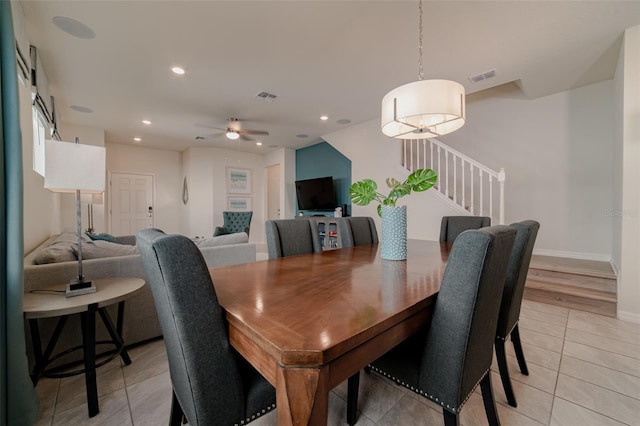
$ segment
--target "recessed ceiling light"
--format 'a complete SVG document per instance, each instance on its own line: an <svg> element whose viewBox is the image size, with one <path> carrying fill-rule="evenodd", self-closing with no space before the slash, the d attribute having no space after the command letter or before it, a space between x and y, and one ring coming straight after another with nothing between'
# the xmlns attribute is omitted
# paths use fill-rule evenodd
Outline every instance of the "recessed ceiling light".
<svg viewBox="0 0 640 426"><path fill-rule="evenodd" d="M150 125L153 123L149 120L142 120L142 123L146 125Z"/></svg>
<svg viewBox="0 0 640 426"><path fill-rule="evenodd" d="M185 74L185 70L183 68L176 66L175 66L171 68L172 72L178 75L183 75Z"/></svg>
<svg viewBox="0 0 640 426"><path fill-rule="evenodd" d="M71 18L63 16L57 16L52 18L53 23L60 29L65 32L73 36L84 39L91 39L95 38L95 32L89 27L83 23Z"/></svg>
<svg viewBox="0 0 640 426"><path fill-rule="evenodd" d="M85 113L93 113L93 110L90 108L78 105L71 105L70 108L71 109L78 112Z"/></svg>
<svg viewBox="0 0 640 426"><path fill-rule="evenodd" d="M257 147L258 146L262 146L262 142L256 142Z"/></svg>
<svg viewBox="0 0 640 426"><path fill-rule="evenodd" d="M296 137L301 138L308 138L309 136L308 134L300 133L301 134L297 134Z"/></svg>
<svg viewBox="0 0 640 426"><path fill-rule="evenodd" d="M329 119L330 118L326 115L322 115L320 118L320 120L325 121Z"/></svg>
<svg viewBox="0 0 640 426"><path fill-rule="evenodd" d="M143 140L139 137L135 137L132 139L136 142L140 142Z"/></svg>
<svg viewBox="0 0 640 426"><path fill-rule="evenodd" d="M340 119L336 121L336 123L341 124L347 124L351 123L351 120L347 119Z"/></svg>

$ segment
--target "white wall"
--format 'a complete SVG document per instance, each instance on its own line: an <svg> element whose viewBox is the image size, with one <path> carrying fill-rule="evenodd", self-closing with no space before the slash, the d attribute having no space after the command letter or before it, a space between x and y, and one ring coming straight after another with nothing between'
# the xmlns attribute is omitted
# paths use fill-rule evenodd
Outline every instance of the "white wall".
<svg viewBox="0 0 640 426"><path fill-rule="evenodd" d="M518 90L497 90L478 96L469 96L467 104L467 121L462 129L443 138L443 142L496 170L503 166L506 171L506 223L528 219L539 220L541 227L536 244L536 252L564 256L609 261L612 253L611 218L607 213L613 208L613 147L614 124L613 120L614 86L612 80L533 100L523 99Z"/></svg>
<svg viewBox="0 0 640 426"><path fill-rule="evenodd" d="M168 233L182 233L182 221L181 216L183 212L181 208L182 188L182 156L180 152L153 149L144 147L112 143L107 143L107 172L134 173L146 173L155 175L155 227L159 228ZM108 206L108 192L105 201L105 206ZM108 216L104 218L108 221Z"/></svg>
<svg viewBox="0 0 640 426"><path fill-rule="evenodd" d="M233 151L210 147L190 148L183 153L184 172L187 178L189 191L189 202L182 210L186 212L183 222L183 233L189 236L212 236L215 226L222 226L223 222L222 212L227 209L226 167L249 168L252 172L252 195L251 193L253 215L251 224L250 237L251 242L260 243L264 242L264 218L266 209L264 197L265 175L262 155ZM182 189L182 175L179 182Z"/></svg>
<svg viewBox="0 0 640 426"><path fill-rule="evenodd" d="M352 182L368 178L373 179L378 185L379 192L387 193L385 181L389 176L403 181L406 177L398 166L401 156L401 146L399 140L388 138L381 133L378 120L376 119L323 136L324 139L352 161ZM432 240L438 240L439 236L441 217L447 215L458 215L458 211L449 206L430 190L424 193L412 194L399 200L398 205L407 205L407 228L408 238ZM352 205L353 216L373 216L380 234L381 230L381 223L377 211L377 204L372 203L367 206Z"/></svg>
<svg viewBox="0 0 640 426"><path fill-rule="evenodd" d="M616 180L619 185L621 195L616 197L614 236L613 240L617 247L614 252L614 259L619 268L618 285L618 318L640 323L640 150L640 82L638 78L640 74L640 25L626 30L621 55L616 74L616 86L618 90L617 120L620 130L616 136L616 149L617 157L623 160L616 165L622 170L616 170Z"/></svg>

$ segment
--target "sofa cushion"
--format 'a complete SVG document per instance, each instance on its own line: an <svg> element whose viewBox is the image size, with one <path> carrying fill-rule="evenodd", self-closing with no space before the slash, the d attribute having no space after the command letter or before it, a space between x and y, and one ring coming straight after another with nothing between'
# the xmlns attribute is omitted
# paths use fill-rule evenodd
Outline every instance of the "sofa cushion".
<svg viewBox="0 0 640 426"><path fill-rule="evenodd" d="M243 232L239 233L236 233L198 239L194 240L197 246L201 248L235 244L248 243L249 238L247 233Z"/></svg>
<svg viewBox="0 0 640 426"><path fill-rule="evenodd" d="M124 245L101 240L97 240L83 243L82 250L82 255L83 259L94 259L110 257L133 255L138 254L138 250L137 246ZM74 251L77 253L77 248L74 247Z"/></svg>

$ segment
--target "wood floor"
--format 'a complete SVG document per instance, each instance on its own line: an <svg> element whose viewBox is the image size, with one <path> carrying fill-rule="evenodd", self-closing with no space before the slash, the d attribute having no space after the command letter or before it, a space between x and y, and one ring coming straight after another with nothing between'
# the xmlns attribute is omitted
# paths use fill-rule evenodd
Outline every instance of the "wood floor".
<svg viewBox="0 0 640 426"><path fill-rule="evenodd" d="M561 306L612 317L616 317L617 297L616 291L617 285L617 280L609 262L593 261L535 255L532 258L526 284L524 298L529 300Z"/></svg>

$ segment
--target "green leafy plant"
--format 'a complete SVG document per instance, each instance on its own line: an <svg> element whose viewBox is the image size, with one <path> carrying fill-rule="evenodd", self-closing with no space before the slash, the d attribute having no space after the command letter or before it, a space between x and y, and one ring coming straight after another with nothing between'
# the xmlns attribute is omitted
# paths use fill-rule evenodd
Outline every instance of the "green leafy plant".
<svg viewBox="0 0 640 426"><path fill-rule="evenodd" d="M418 169L409 175L405 181L401 182L393 178L386 178L386 184L390 190L387 196L377 191L378 186L374 180L366 179L353 183L349 189L349 194L351 199L354 204L364 206L375 200L380 203L377 207L378 214L381 216L382 206L395 206L398 199L408 195L412 192L423 192L433 187L437 180L437 173L431 169Z"/></svg>

